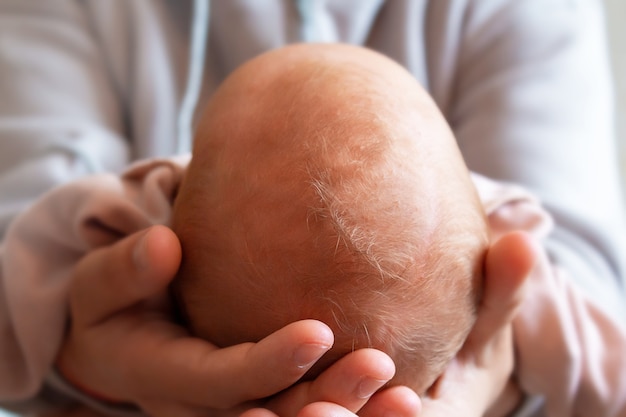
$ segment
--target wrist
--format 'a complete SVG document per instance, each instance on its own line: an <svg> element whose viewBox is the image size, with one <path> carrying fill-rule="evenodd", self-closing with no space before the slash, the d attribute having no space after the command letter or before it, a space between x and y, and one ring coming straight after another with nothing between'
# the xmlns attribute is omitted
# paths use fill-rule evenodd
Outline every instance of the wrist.
<svg viewBox="0 0 626 417"><path fill-rule="evenodd" d="M137 405L126 402L111 402L97 398L80 389L62 375L58 366L54 366L52 370L46 377L45 384L49 394L46 394L53 400L52 406L60 410L59 407L68 407L59 415L70 417L70 409L74 407L83 410L93 410L93 412L109 416L144 417L146 416ZM83 416L79 412L77 415ZM91 417L91 414L87 414Z"/></svg>
<svg viewBox="0 0 626 417"><path fill-rule="evenodd" d="M115 406L126 404L127 402L114 398L95 389L82 382L78 376L71 370L69 366L62 364L61 361L57 361L56 366L56 374L65 381L65 383L69 385L82 394L96 401L110 405Z"/></svg>
<svg viewBox="0 0 626 417"><path fill-rule="evenodd" d="M485 417L501 417L510 415L514 411L516 410L521 403L523 398L522 392L515 381L512 379L509 380L498 397L485 414Z"/></svg>

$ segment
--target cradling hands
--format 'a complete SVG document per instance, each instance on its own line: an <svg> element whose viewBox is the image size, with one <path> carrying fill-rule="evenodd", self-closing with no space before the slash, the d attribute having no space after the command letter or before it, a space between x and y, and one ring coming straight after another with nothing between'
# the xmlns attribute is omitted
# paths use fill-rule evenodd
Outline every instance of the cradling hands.
<svg viewBox="0 0 626 417"><path fill-rule="evenodd" d="M414 417L419 410L420 400L409 388L396 387L373 394L393 377L395 369L390 358L382 352L370 349L361 350L344 357L313 381L293 385L333 345L333 333L321 322L308 320L292 323L257 343L248 343L220 349L210 343L192 336L174 321L167 289L181 262L181 249L178 239L169 228L156 226L89 254L76 267L70 294L71 323L57 362L60 372L79 389L100 400L114 405L133 404L152 417L197 416L201 415L261 417L269 415L312 417L337 416L354 417L357 411L364 417L376 417L390 412L400 417ZM263 399L272 396L269 402Z"/></svg>

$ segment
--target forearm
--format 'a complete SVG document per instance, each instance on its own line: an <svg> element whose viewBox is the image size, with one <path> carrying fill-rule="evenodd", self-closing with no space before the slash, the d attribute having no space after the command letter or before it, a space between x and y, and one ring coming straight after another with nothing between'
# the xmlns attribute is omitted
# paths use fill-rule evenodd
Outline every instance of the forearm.
<svg viewBox="0 0 626 417"><path fill-rule="evenodd" d="M0 54L0 154L0 235L4 235L11 219L44 192L59 184L94 171L119 171L129 161L128 146L123 139L123 127L119 99L115 94L99 45L94 38L84 11L78 2L60 2L16 1L2 0L0 4L0 36L2 43Z"/></svg>
<svg viewBox="0 0 626 417"><path fill-rule="evenodd" d="M614 352L623 352L624 341L614 340L624 322L626 301L624 293L624 213L618 181L612 114L612 97L601 2L588 0L574 2L532 1L521 2L494 2L493 15L467 15L467 43L459 66L458 99L449 116L469 167L489 177L520 184L537 196L555 221L554 230L543 242L550 262L562 272L554 291L570 288L587 299L581 304L564 295L555 309L563 315L530 314L525 331L536 329L536 334L522 333L519 319L515 331L517 348L532 353L542 352L549 357L538 358L535 369L545 369L548 364L564 374L563 380L534 390L529 383L524 386L527 393L547 395L554 389L568 390L575 398L558 395L549 399L548 407L561 407L566 410L579 400L595 411L583 415L610 415L623 399L623 390L614 371L625 365ZM540 415L541 401L532 398L527 410L519 415ZM543 346L547 334L563 341L563 352L550 344ZM529 297L530 303L541 304L536 297ZM548 293L546 307L551 308ZM602 391L607 382L610 389Z"/></svg>
<svg viewBox="0 0 626 417"><path fill-rule="evenodd" d="M521 184L539 197L555 220L555 231L545 243L553 261L567 270L573 282L602 304L612 306L611 314L623 321L625 300L623 254L626 250L623 210L619 185L612 114L612 94L601 6L600 1L582 0L571 3L556 1L503 2L500 10L492 16L470 16L465 59L461 61L458 100L450 117L469 168L493 178ZM489 23L489 30L480 30Z"/></svg>
<svg viewBox="0 0 626 417"><path fill-rule="evenodd" d="M8 404L22 402L24 406L35 407L39 397L47 404L54 390L61 395L54 400L70 397L87 403L89 398L54 374L53 365L62 342L68 317L68 296L75 268L85 254L94 249L112 244L122 235L131 234L150 226L153 222L166 223L169 217L173 196L184 171L185 158L149 162L130 170L128 179L112 175L93 176L55 189L39 200L13 222L0 249L0 327L3 336L0 345L0 400Z"/></svg>
<svg viewBox="0 0 626 417"><path fill-rule="evenodd" d="M567 270L549 258L544 247L537 245L535 266L527 279L525 297L520 309L513 322L516 353L516 365L515 380L527 394L544 397L548 416L571 416L576 410L580 415L615 416L626 411L626 360L623 355L626 344L626 328L607 313L572 281ZM520 187L497 183L475 175L474 180L486 210L493 237L496 241L503 235L520 230L531 233L539 243L553 232L551 217L526 190ZM529 415L524 411L523 416Z"/></svg>

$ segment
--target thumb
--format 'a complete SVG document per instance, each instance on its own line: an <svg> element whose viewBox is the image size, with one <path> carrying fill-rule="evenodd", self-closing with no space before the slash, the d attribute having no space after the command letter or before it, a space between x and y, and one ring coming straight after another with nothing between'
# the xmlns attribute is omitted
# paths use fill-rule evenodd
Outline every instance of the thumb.
<svg viewBox="0 0 626 417"><path fill-rule="evenodd" d="M498 331L512 320L523 300L525 292L525 282L533 269L538 259L539 249L538 245L532 236L524 232L517 231L506 234L493 244L488 250L485 262L485 270L484 293L477 321L470 336L473 343L481 344L486 342Z"/></svg>
<svg viewBox="0 0 626 417"><path fill-rule="evenodd" d="M98 249L87 255L79 262L74 271L74 279L70 291L70 302L73 320L77 324L89 325L103 320L166 289L176 273L181 261L181 247L178 239L171 229L164 226L155 226L129 236L111 246Z"/></svg>

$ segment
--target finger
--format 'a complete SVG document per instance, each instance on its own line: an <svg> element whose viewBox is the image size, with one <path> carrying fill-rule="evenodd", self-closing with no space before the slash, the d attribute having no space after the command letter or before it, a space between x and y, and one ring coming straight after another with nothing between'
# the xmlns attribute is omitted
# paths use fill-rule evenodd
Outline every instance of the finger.
<svg viewBox="0 0 626 417"><path fill-rule="evenodd" d="M379 417L383 416L406 417L414 417L420 415L421 409L421 402L420 398L414 391L407 387L403 386L395 386L383 390L375 394L363 407L359 412L359 416L364 417Z"/></svg>
<svg viewBox="0 0 626 417"><path fill-rule="evenodd" d="M491 246L486 256L486 272L483 298L477 321L470 336L472 343L480 344L485 342L504 326L510 323L517 309L523 300L524 290L524 284L536 263L539 251L537 244L531 236L524 232L512 232L505 235Z"/></svg>
<svg viewBox="0 0 626 417"><path fill-rule="evenodd" d="M151 355L145 355L146 346L136 346L133 355L138 361L132 372L132 389L150 393L161 393L165 396L191 405L225 409L244 402L273 395L296 382L333 344L333 334L329 327L321 322L313 320L304 320L287 326L257 343L246 343L217 350L212 344L196 338L176 338L160 346L149 348Z"/></svg>
<svg viewBox="0 0 626 417"><path fill-rule="evenodd" d="M414 391L407 387L403 386L395 386L376 393L361 409L357 414L362 417L379 417L383 416L406 417L414 417L418 416L421 410L421 401L418 395ZM355 417L355 413L340 405L328 402L315 402L306 405L297 413L297 417L331 417L338 416ZM240 417L278 417L279 415L274 412L264 408L256 408L245 411Z"/></svg>
<svg viewBox="0 0 626 417"><path fill-rule="evenodd" d="M330 402L315 402L304 407L297 415L297 417L356 417L357 414L337 404Z"/></svg>
<svg viewBox="0 0 626 417"><path fill-rule="evenodd" d="M267 409L263 408L253 408L246 411L239 416L240 417L279 417L278 415L271 411ZM316 417L324 417L321 415L316 415Z"/></svg>
<svg viewBox="0 0 626 417"><path fill-rule="evenodd" d="M209 415L219 415L204 408L198 407L192 407L172 401L160 401L152 401L145 403L139 403L140 408L146 416L153 417L195 417ZM237 417L238 413L226 413L224 414L218 414L222 417Z"/></svg>
<svg viewBox="0 0 626 417"><path fill-rule="evenodd" d="M178 239L171 230L163 226L155 226L147 230L132 235L109 247L99 249L86 256L76 267L70 294L70 299L74 323L89 325L96 323L165 289L175 275L180 263L181 251Z"/></svg>
<svg viewBox="0 0 626 417"><path fill-rule="evenodd" d="M524 395L518 385L513 380L509 380L497 399L489 408L484 417L507 416L512 414L512 413L522 401Z"/></svg>
<svg viewBox="0 0 626 417"><path fill-rule="evenodd" d="M392 360L383 352L373 349L360 349L342 358L325 371L313 381L296 385L267 404L267 408L281 416L295 416L304 407L308 404L316 402L329 402L339 405L352 412L357 412L368 401L371 396L391 379L395 372L395 366Z"/></svg>

